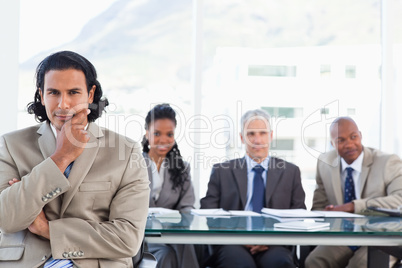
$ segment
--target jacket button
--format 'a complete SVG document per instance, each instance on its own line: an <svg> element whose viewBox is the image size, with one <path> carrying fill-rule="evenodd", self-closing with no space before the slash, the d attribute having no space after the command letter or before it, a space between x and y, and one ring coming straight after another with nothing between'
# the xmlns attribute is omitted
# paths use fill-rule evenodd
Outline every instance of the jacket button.
<svg viewBox="0 0 402 268"><path fill-rule="evenodd" d="M65 252L61 255L65 258L68 258L69 256L67 252Z"/></svg>
<svg viewBox="0 0 402 268"><path fill-rule="evenodd" d="M73 257L77 257L78 255L78 254L75 250L72 254Z"/></svg>
<svg viewBox="0 0 402 268"><path fill-rule="evenodd" d="M78 254L79 257L83 257L84 256L84 252L83 251L79 251Z"/></svg>
<svg viewBox="0 0 402 268"><path fill-rule="evenodd" d="M57 194L61 192L61 188L56 188L55 191Z"/></svg>
<svg viewBox="0 0 402 268"><path fill-rule="evenodd" d="M50 199L52 196L50 193L46 195L46 198Z"/></svg>
<svg viewBox="0 0 402 268"><path fill-rule="evenodd" d="M49 199L44 196L42 198L42 199L43 202L47 202L48 200Z"/></svg>

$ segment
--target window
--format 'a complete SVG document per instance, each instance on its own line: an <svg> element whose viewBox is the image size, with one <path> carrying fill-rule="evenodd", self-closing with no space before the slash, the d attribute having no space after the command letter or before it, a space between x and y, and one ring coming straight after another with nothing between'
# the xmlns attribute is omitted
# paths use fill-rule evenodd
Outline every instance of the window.
<svg viewBox="0 0 402 268"><path fill-rule="evenodd" d="M331 65L327 64L322 64L320 68L320 76L323 77L330 77L331 75Z"/></svg>
<svg viewBox="0 0 402 268"><path fill-rule="evenodd" d="M272 143L272 150L286 150L290 151L294 150L294 140L292 139L275 139Z"/></svg>
<svg viewBox="0 0 402 268"><path fill-rule="evenodd" d="M272 117L278 117L291 118L302 117L303 115L303 108L297 107L261 107L261 109L266 110L271 116Z"/></svg>
<svg viewBox="0 0 402 268"><path fill-rule="evenodd" d="M348 78L356 78L356 66L351 65L347 65L345 68L345 77Z"/></svg>
<svg viewBox="0 0 402 268"><path fill-rule="evenodd" d="M337 115L351 115L357 121L364 136L364 146L380 146L381 78L378 74L381 63L381 0L357 1L314 1L297 0L272 2L263 0L241 1L222 1L204 0L203 14L202 65L202 96L195 100L191 81L193 57L192 52L192 1L126 1L100 0L95 3L103 8L94 9L93 1L88 1L89 7L81 3L77 14L78 28L73 25L71 19L57 18L49 25L49 14L64 15L60 10L76 6L78 1L66 2L66 6L43 0L34 1L21 0L21 53L24 60L20 63L18 128L37 123L25 111L26 104L32 100L34 90L33 77L35 67L43 57L56 50L70 49L86 55L96 66L105 94L111 102L108 112L99 123L138 140L142 138L145 113L156 103L167 102L173 104L179 115L178 142L183 155L191 163L193 172L200 171L199 197L204 195L213 163L245 155L239 136L241 115L249 109L266 108L274 117L275 133L278 147L294 149L279 150L287 159L300 166L307 195L306 200L307 206L313 192L315 169L318 154L330 149L327 127ZM402 20L396 11L402 8L402 1L391 0L395 17L393 30L394 36L393 57L396 68L394 88L401 88ZM196 119L202 121L200 155L193 155L194 142L190 133ZM46 41L38 34L63 33L74 28L76 33L71 33L60 43L52 43L57 39ZM202 115L193 116L195 101L201 102ZM40 49L27 54L22 47L33 47L33 43L38 44ZM395 118L402 118L402 109L394 108ZM36 19L24 19L30 14L35 14ZM63 30L50 30L51 25ZM393 99L401 99L400 92ZM402 132L398 124L397 133Z"/></svg>
<svg viewBox="0 0 402 268"><path fill-rule="evenodd" d="M249 66L248 75L251 76L262 76L281 77L295 77L296 75L296 66Z"/></svg>

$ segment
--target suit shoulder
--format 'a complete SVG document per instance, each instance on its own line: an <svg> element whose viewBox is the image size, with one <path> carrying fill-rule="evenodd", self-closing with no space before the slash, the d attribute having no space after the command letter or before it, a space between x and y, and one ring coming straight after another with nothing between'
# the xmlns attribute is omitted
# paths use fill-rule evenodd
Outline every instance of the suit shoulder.
<svg viewBox="0 0 402 268"><path fill-rule="evenodd" d="M326 163L331 163L338 158L338 155L336 150L331 150L331 151L323 153L319 155L318 160L320 162Z"/></svg>
<svg viewBox="0 0 402 268"><path fill-rule="evenodd" d="M102 127L100 127L100 128L104 135L105 139L110 141L113 140L115 141L113 142L123 142L126 146L131 147L139 147L140 145L140 143L135 141L129 137L126 136L118 133L109 129Z"/></svg>
<svg viewBox="0 0 402 268"><path fill-rule="evenodd" d="M236 168L241 168L245 163L244 158L235 158L237 159L233 159L218 163L217 163L213 165L213 169L218 169L222 168L226 169L231 168L231 169Z"/></svg>
<svg viewBox="0 0 402 268"><path fill-rule="evenodd" d="M392 154L386 153L377 149L371 148L367 147L369 148L365 148L365 153L369 152L368 153L373 157L373 162L386 162L390 160L400 160L400 157L395 154Z"/></svg>
<svg viewBox="0 0 402 268"><path fill-rule="evenodd" d="M275 168L283 168L290 169L299 168L296 164L292 163L280 158L275 157L271 157L270 161L269 162L269 167L272 167L274 165Z"/></svg>
<svg viewBox="0 0 402 268"><path fill-rule="evenodd" d="M37 124L37 125L18 130L13 131L5 134L2 136L5 141L7 142L11 142L15 141L19 143L26 141L30 141L32 138L33 137L38 136L37 132L40 127L43 124Z"/></svg>

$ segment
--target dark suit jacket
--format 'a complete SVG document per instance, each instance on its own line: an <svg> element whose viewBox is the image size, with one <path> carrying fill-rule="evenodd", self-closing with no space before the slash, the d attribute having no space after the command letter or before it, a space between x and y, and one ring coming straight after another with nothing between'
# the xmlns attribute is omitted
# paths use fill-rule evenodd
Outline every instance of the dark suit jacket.
<svg viewBox="0 0 402 268"><path fill-rule="evenodd" d="M226 210L244 210L247 200L247 168L246 159L243 157L214 165L211 174L206 196L201 199L201 208L222 208ZM304 203L305 199L305 194L301 182L300 172L299 168L295 165L278 158L271 157L267 173L265 200L266 200L265 207L279 209L306 208Z"/></svg>
<svg viewBox="0 0 402 268"><path fill-rule="evenodd" d="M147 166L151 192L149 202L149 207L161 207L165 208L178 210L182 211L189 210L193 209L195 200L194 189L191 180L190 169L190 165L186 162L184 162L186 167L184 176L187 178L182 186L174 189L172 189L173 184L171 180L171 176L168 171L168 169L165 169L164 174L164 179L162 187L158 200L155 201L152 197L153 191L153 178L152 174L151 161L152 161L147 153L143 153L144 158L146 162Z"/></svg>

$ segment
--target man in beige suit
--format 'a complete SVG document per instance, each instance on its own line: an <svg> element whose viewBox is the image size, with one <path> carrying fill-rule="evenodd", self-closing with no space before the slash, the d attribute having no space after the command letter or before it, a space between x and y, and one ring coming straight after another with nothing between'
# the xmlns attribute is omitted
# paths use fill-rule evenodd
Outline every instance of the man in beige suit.
<svg viewBox="0 0 402 268"><path fill-rule="evenodd" d="M362 135L354 121L348 117L339 117L330 125L331 142L336 150L322 154L318 159L316 179L317 187L314 193L312 210L327 210L344 211L354 213L360 213L370 206L389 208L395 208L402 204L402 160L397 156L383 153L378 150L361 146ZM367 247L329 246L317 246L309 255L306 261L306 267L351 267L356 268L367 267ZM355 189L349 192L350 185ZM352 182L347 182L349 178Z"/></svg>
<svg viewBox="0 0 402 268"><path fill-rule="evenodd" d="M149 194L149 182L146 168L139 144L106 129L98 127L94 122L101 114L108 101L102 98L102 88L97 80L95 68L89 61L77 53L66 51L62 51L49 56L40 63L37 69L35 99L27 108L42 124L4 135L0 141L0 267L47 267L55 263L64 267L133 267L131 256L136 254L142 242L147 214Z"/></svg>

